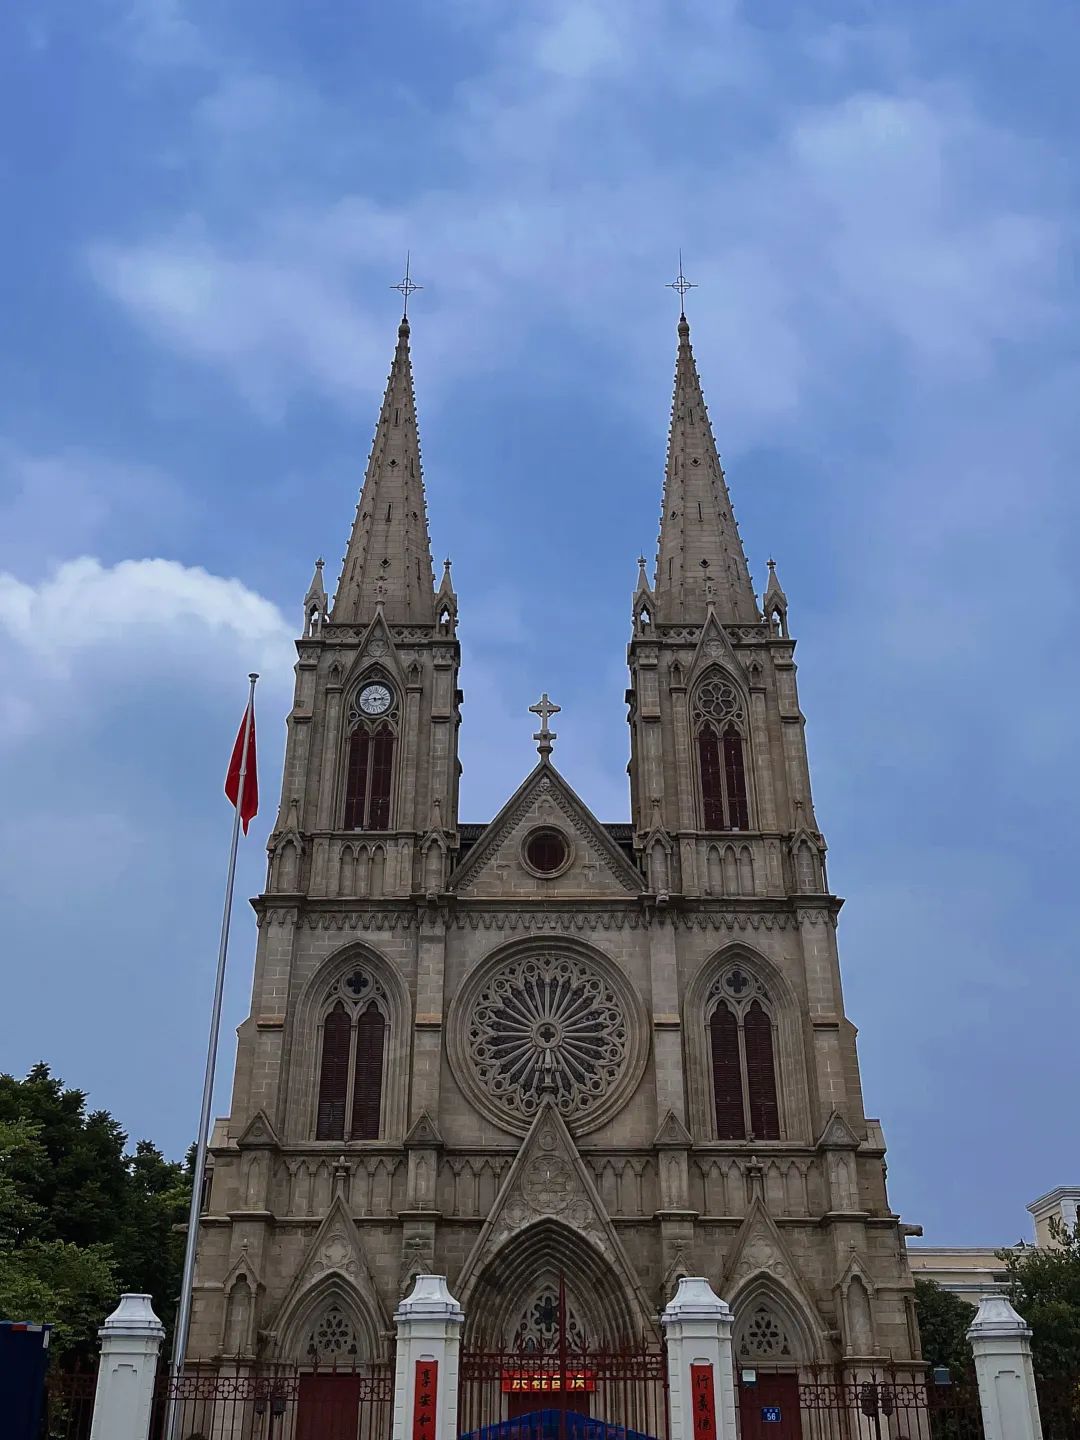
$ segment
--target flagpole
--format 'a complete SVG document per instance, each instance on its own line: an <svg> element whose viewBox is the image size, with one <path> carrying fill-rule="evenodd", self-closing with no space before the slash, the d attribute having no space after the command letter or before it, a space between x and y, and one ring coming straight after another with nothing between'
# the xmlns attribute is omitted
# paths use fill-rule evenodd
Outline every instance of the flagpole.
<svg viewBox="0 0 1080 1440"><path fill-rule="evenodd" d="M175 1380L182 1374L186 1358L198 1233L208 1145L221 1017L226 962L232 910L239 833L244 794L255 687L259 674L251 672L247 712L245 718L239 775L218 956L216 979L205 1072L180 1299L174 1331L171 1370ZM173 1404L170 1400L170 1421Z"/></svg>

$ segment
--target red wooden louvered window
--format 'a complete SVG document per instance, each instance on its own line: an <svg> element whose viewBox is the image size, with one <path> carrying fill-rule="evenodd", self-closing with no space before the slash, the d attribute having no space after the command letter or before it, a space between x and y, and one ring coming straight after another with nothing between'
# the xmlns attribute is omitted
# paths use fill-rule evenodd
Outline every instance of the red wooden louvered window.
<svg viewBox="0 0 1080 1440"><path fill-rule="evenodd" d="M344 825L346 829L364 829L364 813L369 763L370 737L365 730L356 730L350 738L347 765Z"/></svg>
<svg viewBox="0 0 1080 1440"><path fill-rule="evenodd" d="M720 1003L713 1012L710 1021L713 1085L717 1138L723 1140L741 1140L747 1138L743 1097L742 1066L740 1061L738 1023L735 1015L725 1003Z"/></svg>
<svg viewBox="0 0 1080 1440"><path fill-rule="evenodd" d="M373 734L364 728L356 729L350 738L346 770L344 825L345 829L384 830L389 828L392 790L395 737L392 728L384 722Z"/></svg>
<svg viewBox="0 0 1080 1440"><path fill-rule="evenodd" d="M324 1020L317 1117L316 1138L321 1140L344 1139L352 1027L350 1018L344 1006L339 1002Z"/></svg>
<svg viewBox="0 0 1080 1440"><path fill-rule="evenodd" d="M382 1014L374 1003L369 1003L357 1019L353 1089L351 1139L377 1139L380 1132L385 1024Z"/></svg>
<svg viewBox="0 0 1080 1440"><path fill-rule="evenodd" d="M394 745L394 736L390 726L383 723L372 738L370 790L366 828L370 830L385 830L389 828Z"/></svg>
<svg viewBox="0 0 1080 1440"><path fill-rule="evenodd" d="M780 1128L771 1019L757 1000L750 1004L743 1021L748 1096L751 1130L755 1139L780 1139Z"/></svg>
<svg viewBox="0 0 1080 1440"><path fill-rule="evenodd" d="M742 737L732 723L725 728L723 740L723 760L728 819L728 828L744 830L748 828L748 809Z"/></svg>
<svg viewBox="0 0 1080 1440"><path fill-rule="evenodd" d="M708 724L700 731L698 741L705 828L709 830L721 830L726 828L723 801L723 774L721 760L720 745L713 726Z"/></svg>

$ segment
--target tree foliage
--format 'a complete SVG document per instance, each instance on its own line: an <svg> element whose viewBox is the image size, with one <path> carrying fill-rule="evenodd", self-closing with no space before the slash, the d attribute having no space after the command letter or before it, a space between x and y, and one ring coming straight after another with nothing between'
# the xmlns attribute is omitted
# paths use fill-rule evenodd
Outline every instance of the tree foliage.
<svg viewBox="0 0 1080 1440"><path fill-rule="evenodd" d="M1012 1250L998 1252L1007 1269L1009 1299L1032 1328L1032 1352L1037 1378L1052 1386L1080 1384L1080 1222L1071 1230L1055 1219L1050 1225L1055 1247L1019 1246Z"/></svg>
<svg viewBox="0 0 1080 1440"><path fill-rule="evenodd" d="M0 1074L0 1317L54 1324L53 1344L61 1354L94 1351L97 1328L123 1291L149 1292L158 1315L171 1327L180 1281L184 1239L177 1226L186 1219L191 1190L191 1166L167 1160L151 1142L140 1140L132 1153L126 1153L127 1135L107 1111L87 1111L85 1092L67 1087L41 1063L23 1079Z"/></svg>
<svg viewBox="0 0 1080 1440"><path fill-rule="evenodd" d="M915 1280L915 1304L924 1360L932 1367L946 1366L954 1378L964 1375L973 1363L971 1348L965 1335L975 1315L975 1308L931 1279L920 1278Z"/></svg>

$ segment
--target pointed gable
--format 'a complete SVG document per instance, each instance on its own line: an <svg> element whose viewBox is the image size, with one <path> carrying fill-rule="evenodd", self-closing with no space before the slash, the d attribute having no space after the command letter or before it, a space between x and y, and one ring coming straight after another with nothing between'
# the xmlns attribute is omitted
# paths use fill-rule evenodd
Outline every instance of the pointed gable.
<svg viewBox="0 0 1080 1440"><path fill-rule="evenodd" d="M586 1281L590 1256L599 1260L617 1281L624 1298L634 1297L637 1314L631 1313L631 1329L640 1333L648 1326L652 1307L606 1211L595 1184L554 1102L545 1098L504 1179L487 1218L454 1286L466 1309L488 1264L511 1246L528 1253L527 1237L532 1232L558 1247L557 1232L552 1233L551 1221L563 1228L564 1248L585 1240L575 1271ZM526 1268L536 1267L541 1252L537 1249Z"/></svg>
<svg viewBox="0 0 1080 1440"><path fill-rule="evenodd" d="M282 1333L310 1309L309 1303L318 1294L342 1293L355 1305L367 1329L376 1339L370 1353L376 1353L380 1338L389 1328L389 1319L379 1294L355 1224L342 1197L336 1195L324 1220L310 1243L277 1312L274 1328Z"/></svg>
<svg viewBox="0 0 1080 1440"><path fill-rule="evenodd" d="M734 1304L737 1296L763 1281L794 1299L813 1328L820 1333L826 1328L814 1302L805 1287L781 1233L759 1196L755 1196L750 1205L725 1268L723 1294L730 1304Z"/></svg>
<svg viewBox="0 0 1080 1440"><path fill-rule="evenodd" d="M710 609L697 644L691 664L688 679L690 686L694 686L702 674L714 665L725 667L744 685L746 678L743 661L738 656L727 633L717 618L714 609Z"/></svg>
<svg viewBox="0 0 1080 1440"><path fill-rule="evenodd" d="M330 618L333 623L362 623L369 620L381 604L390 623L435 624L434 579L422 476L407 320L402 321L364 482Z"/></svg>
<svg viewBox="0 0 1080 1440"><path fill-rule="evenodd" d="M678 327L679 341L655 584L657 618L663 623L704 622L710 591L721 621L752 623L759 619L756 598L704 400L689 336L689 326L683 314Z"/></svg>
<svg viewBox="0 0 1080 1440"><path fill-rule="evenodd" d="M498 897L506 895L529 897L636 895L645 889L642 876L556 769L547 759L541 761L472 847L451 876L447 888L461 895ZM548 870L531 862L530 838L541 832L553 832L565 847L563 860ZM552 851L545 861L558 859L557 852Z"/></svg>

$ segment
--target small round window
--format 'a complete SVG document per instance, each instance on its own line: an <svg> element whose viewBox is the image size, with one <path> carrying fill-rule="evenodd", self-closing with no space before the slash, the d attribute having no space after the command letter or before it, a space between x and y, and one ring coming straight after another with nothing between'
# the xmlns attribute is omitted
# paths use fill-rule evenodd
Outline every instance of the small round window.
<svg viewBox="0 0 1080 1440"><path fill-rule="evenodd" d="M551 829L536 830L528 837L524 849L525 858L529 866L538 873L544 875L554 874L563 869L569 859L569 848L565 837L561 832Z"/></svg>

